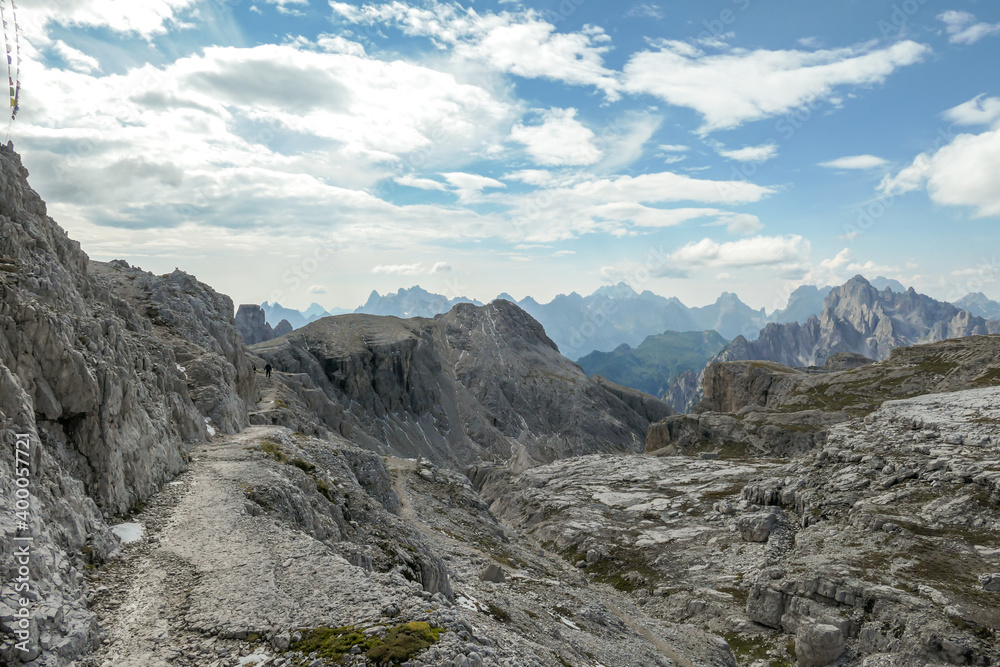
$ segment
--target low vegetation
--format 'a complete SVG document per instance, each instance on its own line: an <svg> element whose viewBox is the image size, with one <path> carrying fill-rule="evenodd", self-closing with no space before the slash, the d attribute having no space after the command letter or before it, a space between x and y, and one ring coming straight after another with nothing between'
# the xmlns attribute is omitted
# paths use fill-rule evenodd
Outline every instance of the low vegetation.
<svg viewBox="0 0 1000 667"><path fill-rule="evenodd" d="M427 622L409 622L389 629L383 637L373 634L367 634L359 628L348 626L335 628L323 627L304 630L302 639L292 644L292 649L312 657L338 661L357 647L374 663L396 665L401 664L439 641L444 629L430 626Z"/></svg>

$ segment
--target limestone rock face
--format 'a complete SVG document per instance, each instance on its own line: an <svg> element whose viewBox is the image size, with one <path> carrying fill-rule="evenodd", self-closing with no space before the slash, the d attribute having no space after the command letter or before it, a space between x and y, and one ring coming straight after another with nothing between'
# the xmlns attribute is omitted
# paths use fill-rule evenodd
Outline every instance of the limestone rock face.
<svg viewBox="0 0 1000 667"><path fill-rule="evenodd" d="M673 415L651 425L646 438L646 451L660 456L715 451L734 451L744 455L787 456L807 452L824 444L828 430L854 416L867 414L888 400L988 386L1000 376L1000 359L995 355L1000 337L993 335L955 338L936 343L895 349L887 360L871 364L858 357L837 355L827 367L793 368L771 362L747 361L712 363L704 372L704 397L691 414ZM829 370L847 365L847 370Z"/></svg>
<svg viewBox="0 0 1000 667"><path fill-rule="evenodd" d="M830 664L839 658L845 652L845 643L843 633L840 628L823 623L800 625L795 642L796 654L800 667L823 667Z"/></svg>
<svg viewBox="0 0 1000 667"><path fill-rule="evenodd" d="M31 622L33 645L44 638L43 664L68 664L97 637L92 615L85 608L80 572L88 559L103 559L116 549L117 542L102 519L102 512L121 513L155 491L161 483L184 469L186 444L206 438L205 422L195 405L173 348L157 338L149 314L136 311L109 282L93 272L87 256L46 213L44 202L27 184L27 171L10 146L0 147L0 441L0 485L5 507L14 507L14 465L17 435L26 434L31 444L30 464L34 593L47 603L36 608ZM5 605L9 600L16 526L7 511L0 520L0 552Z"/></svg>
<svg viewBox="0 0 1000 667"><path fill-rule="evenodd" d="M264 310L257 304L241 304L236 314L235 321L237 329L245 344L250 345L270 340L275 337L275 333L271 326L266 322L266 316Z"/></svg>
<svg viewBox="0 0 1000 667"><path fill-rule="evenodd" d="M708 364L697 381L685 376L675 379L668 392L671 405L680 412L690 411L711 389L700 380L709 381L707 370L713 363L745 360L771 362L791 367L821 367L825 371L847 370L867 364L866 360L886 360L898 348L963 337L1000 333L1000 321L984 319L954 306L917 293L911 288L904 292L895 292L887 288L879 291L860 275L827 293L822 312L801 322L768 323L754 341L739 335Z"/></svg>
<svg viewBox="0 0 1000 667"><path fill-rule="evenodd" d="M745 541L762 543L767 541L772 531L778 525L780 509L776 508L772 508L767 511L744 515L738 519L736 524L741 536Z"/></svg>
<svg viewBox="0 0 1000 667"><path fill-rule="evenodd" d="M887 359L894 348L954 338L1000 332L1000 322L983 319L945 302L936 301L911 289L900 294L888 289L879 291L861 276L856 276L843 285L830 291L825 300L823 310L818 317L811 317L803 323L771 324L764 328L756 342L739 337L718 357L720 361L745 359L773 361L791 366L823 365L835 353L852 353L878 360Z"/></svg>
<svg viewBox="0 0 1000 667"><path fill-rule="evenodd" d="M250 358L232 317L233 304L231 299L180 270L158 277L117 259L109 264L91 262L91 274L106 282L139 312L146 313L153 325L153 331L158 340L173 350L179 371L186 381L192 400L214 429L226 433L236 432L249 424L248 414L257 402L257 388Z"/></svg>
<svg viewBox="0 0 1000 667"><path fill-rule="evenodd" d="M657 399L610 383L592 380L575 364L561 356L538 322L509 301L499 300L482 307L462 303L436 319L402 319L357 314L325 318L281 338L254 346L254 352L275 367L305 413L316 415L326 428L369 448L406 457L424 456L438 463L459 466L478 460L504 460L513 457L524 465L601 451L642 451L648 423L670 413L670 409Z"/></svg>

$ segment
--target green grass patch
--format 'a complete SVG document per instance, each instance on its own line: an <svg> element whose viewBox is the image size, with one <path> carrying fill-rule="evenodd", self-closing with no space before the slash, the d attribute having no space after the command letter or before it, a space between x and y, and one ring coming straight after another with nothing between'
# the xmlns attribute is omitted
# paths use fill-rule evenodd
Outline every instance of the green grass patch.
<svg viewBox="0 0 1000 667"><path fill-rule="evenodd" d="M784 648L791 660L781 655L774 655L782 652L767 637L750 635L748 636L733 632L722 634L738 663L743 664L763 660L767 661L768 667L792 667L795 663L794 641L790 641Z"/></svg>
<svg viewBox="0 0 1000 667"><path fill-rule="evenodd" d="M292 644L291 648L304 654L335 661L339 661L355 647L360 646L368 659L379 664L401 664L438 641L444 629L430 626L427 622L409 622L390 629L384 638L373 635L367 635L356 627L350 626L335 628L323 627L305 630L301 640Z"/></svg>
<svg viewBox="0 0 1000 667"><path fill-rule="evenodd" d="M260 444L260 449L273 458L273 459L282 463L286 463L289 461L278 444L268 440L263 440Z"/></svg>
<svg viewBox="0 0 1000 667"><path fill-rule="evenodd" d="M641 554L622 551L618 551L611 557L605 558L584 568L583 572L595 574L594 580L598 582L608 584L623 592L631 592L642 589L653 590L662 577L661 573L650 566ZM566 561L574 565L581 560L586 560L586 554L571 548L560 553Z"/></svg>
<svg viewBox="0 0 1000 667"><path fill-rule="evenodd" d="M298 468L302 470L307 473L310 473L316 469L316 466L300 458L296 458L289 461L289 464Z"/></svg>
<svg viewBox="0 0 1000 667"><path fill-rule="evenodd" d="M979 387L984 387L1000 385L1000 368L992 368L985 372L984 374L973 380L973 384Z"/></svg>
<svg viewBox="0 0 1000 667"><path fill-rule="evenodd" d="M368 636L353 626L334 628L323 627L305 631L302 640L293 643L291 649L306 654L338 661L354 647L360 645L367 650L373 647L378 638Z"/></svg>
<svg viewBox="0 0 1000 667"><path fill-rule="evenodd" d="M335 504L335 496L327 483L323 480L314 476L314 479L318 492L326 498L330 502Z"/></svg>
<svg viewBox="0 0 1000 667"><path fill-rule="evenodd" d="M394 628L389 631L384 640L370 648L366 653L368 658L377 663L401 664L438 641L444 629L430 626L427 622L411 622Z"/></svg>
<svg viewBox="0 0 1000 667"><path fill-rule="evenodd" d="M510 623L511 619L509 612L504 608L492 603L487 603L488 614L498 621L505 623Z"/></svg>

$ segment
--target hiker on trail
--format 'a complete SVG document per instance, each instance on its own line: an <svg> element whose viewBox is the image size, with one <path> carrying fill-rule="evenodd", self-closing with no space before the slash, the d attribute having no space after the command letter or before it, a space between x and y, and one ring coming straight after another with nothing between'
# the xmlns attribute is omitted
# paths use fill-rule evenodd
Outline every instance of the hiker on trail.
<svg viewBox="0 0 1000 667"><path fill-rule="evenodd" d="M266 379L271 377L272 370L272 367L270 363L269 363L264 367Z"/></svg>

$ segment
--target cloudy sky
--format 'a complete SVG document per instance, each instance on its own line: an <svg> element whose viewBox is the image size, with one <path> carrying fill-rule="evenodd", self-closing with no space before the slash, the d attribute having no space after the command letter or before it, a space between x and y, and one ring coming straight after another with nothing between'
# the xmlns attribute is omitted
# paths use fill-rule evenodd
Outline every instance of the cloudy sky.
<svg viewBox="0 0 1000 667"><path fill-rule="evenodd" d="M277 299L287 305L357 306L370 294L418 284L435 292L487 300L503 292L542 299L620 281L701 306L728 289L755 307L781 307L790 285L839 283L856 273L895 278L942 299L979 291L1000 300L1000 3L909 0L766 2L751 0L616 2L585 0L346 3L312 0L24 0L19 6L23 60L21 112L10 133L51 213L94 259L121 258L159 274L179 266L243 303Z"/></svg>

